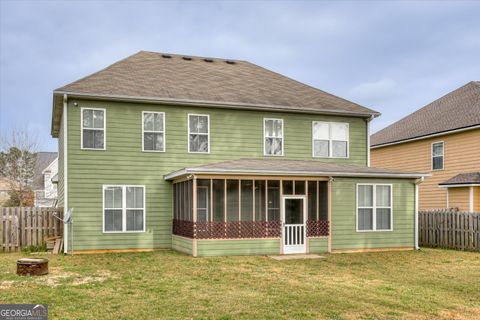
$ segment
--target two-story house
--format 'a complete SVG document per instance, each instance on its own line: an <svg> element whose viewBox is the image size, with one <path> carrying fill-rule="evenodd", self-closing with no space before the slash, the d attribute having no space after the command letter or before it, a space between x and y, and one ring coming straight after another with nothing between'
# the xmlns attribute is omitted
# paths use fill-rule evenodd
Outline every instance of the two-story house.
<svg viewBox="0 0 480 320"><path fill-rule="evenodd" d="M379 113L245 61L175 55L142 51L93 74L53 91L52 136L59 138L59 200L62 207L74 209L73 249L85 251L171 248L196 256L307 253L376 249L413 249L416 240L415 190L423 174L369 167L369 122ZM65 234L66 250L70 250L72 244L66 230Z"/></svg>
<svg viewBox="0 0 480 320"><path fill-rule="evenodd" d="M371 160L373 166L398 170L430 172L431 176L426 178L419 188L419 206L421 210L453 208L463 211L474 212L480 212L480 82L472 81L436 100L413 113L372 135L371 140Z"/></svg>

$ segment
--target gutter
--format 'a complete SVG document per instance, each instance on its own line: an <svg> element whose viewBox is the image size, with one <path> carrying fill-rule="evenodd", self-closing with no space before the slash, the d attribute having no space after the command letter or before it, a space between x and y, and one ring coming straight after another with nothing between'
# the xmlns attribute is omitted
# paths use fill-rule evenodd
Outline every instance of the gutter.
<svg viewBox="0 0 480 320"><path fill-rule="evenodd" d="M375 149L389 146L394 145L420 140L426 139L432 137L447 135L448 134L461 132L475 129L480 128L480 124L470 126L456 129L454 129L425 135L412 138L409 138L392 142L371 146L371 149Z"/></svg>
<svg viewBox="0 0 480 320"><path fill-rule="evenodd" d="M419 213L419 184L424 181L424 177L422 175L422 177L416 180L415 183L415 219L414 223L415 227L415 234L414 238L415 250L419 250L420 249L419 244L419 223L418 219Z"/></svg>
<svg viewBox="0 0 480 320"><path fill-rule="evenodd" d="M480 183L467 183L463 184L439 184L439 187L442 188L459 187L469 187L480 186Z"/></svg>
<svg viewBox="0 0 480 320"><path fill-rule="evenodd" d="M311 176L354 177L362 177L385 178L411 178L409 179L420 178L422 179L426 176L430 176L430 174L412 173L357 173L335 172L323 172L319 171L315 172L295 171L283 171L281 172L273 170L252 170L230 169L215 169L193 168L188 168L176 171L164 176L164 180L171 180L175 178L189 174L205 174L222 175L226 174L249 175L253 175L266 176L264 175L275 176L289 175L296 176Z"/></svg>

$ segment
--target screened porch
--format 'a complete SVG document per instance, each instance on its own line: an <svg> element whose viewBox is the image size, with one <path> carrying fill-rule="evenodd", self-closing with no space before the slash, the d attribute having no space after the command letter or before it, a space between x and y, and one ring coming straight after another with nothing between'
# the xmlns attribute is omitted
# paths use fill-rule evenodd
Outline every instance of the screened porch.
<svg viewBox="0 0 480 320"><path fill-rule="evenodd" d="M303 177L227 177L192 175L185 179L173 181L173 234L194 239L239 239L278 238L282 237L282 227L288 224L299 226L285 235L290 242L301 241L300 237L325 237L329 235L329 183L327 178L316 177L311 179ZM304 212L303 216L288 215L284 213L290 210L292 205L299 206L299 212ZM302 200L298 205L284 200L296 198Z"/></svg>

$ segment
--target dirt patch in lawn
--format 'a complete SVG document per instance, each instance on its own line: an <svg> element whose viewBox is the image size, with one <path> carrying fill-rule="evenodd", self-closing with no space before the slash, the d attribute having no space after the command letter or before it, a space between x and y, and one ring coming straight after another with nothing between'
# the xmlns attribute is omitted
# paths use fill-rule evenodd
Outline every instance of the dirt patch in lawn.
<svg viewBox="0 0 480 320"><path fill-rule="evenodd" d="M106 280L116 278L110 271L106 270L100 270L96 273L88 276L84 276L78 273L74 272L70 272L64 271L60 268L51 268L48 275L41 277L35 279L35 282L42 285L46 285L50 287L56 287L63 284L67 284L76 286L81 285L93 283L98 283L106 281Z"/></svg>

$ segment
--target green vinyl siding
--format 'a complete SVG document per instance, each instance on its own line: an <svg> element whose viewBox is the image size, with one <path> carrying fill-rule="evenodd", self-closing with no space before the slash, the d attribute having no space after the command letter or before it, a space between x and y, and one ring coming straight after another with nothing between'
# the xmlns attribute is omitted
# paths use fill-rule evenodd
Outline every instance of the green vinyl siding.
<svg viewBox="0 0 480 320"><path fill-rule="evenodd" d="M197 240L197 256L218 256L251 255L265 255L280 254L280 247L281 239L236 239L234 240Z"/></svg>
<svg viewBox="0 0 480 320"><path fill-rule="evenodd" d="M322 238L310 238L308 239L309 245L309 253L326 253L328 250L328 238L326 237Z"/></svg>
<svg viewBox="0 0 480 320"><path fill-rule="evenodd" d="M58 144L58 183L57 187L58 203L58 207L63 207L64 205L64 154L63 123L61 123L60 126ZM63 116L61 121L63 122Z"/></svg>
<svg viewBox="0 0 480 320"><path fill-rule="evenodd" d="M361 165L366 165L366 122L363 118L318 115L234 110L200 107L186 107L99 101L76 100L68 101L68 206L74 209L74 245L76 250L100 249L107 248L117 249L126 248L172 248L172 183L164 180L164 175L185 167L240 158L263 158L263 117L284 119L284 159L298 159ZM145 185L146 199L146 232L136 233L103 233L102 188L103 184L118 185ZM312 158L312 120L348 122L350 131L349 159L334 159ZM80 137L80 116L81 108L106 108L106 150L81 150ZM154 111L165 112L165 130L166 148L164 153L142 152L142 111ZM187 153L187 115L190 113L210 115L210 154ZM73 106L74 101L78 103L78 107ZM60 148L62 143L60 134Z"/></svg>
<svg viewBox="0 0 480 320"><path fill-rule="evenodd" d="M332 187L332 250L373 248L414 247L414 226L415 194L413 181L405 179L387 179L335 178ZM393 200L393 231L382 231L360 232L356 231L356 183L385 183L392 184Z"/></svg>
<svg viewBox="0 0 480 320"><path fill-rule="evenodd" d="M193 240L188 238L183 237L174 235L172 235L172 249L181 252L191 255L192 255L193 251Z"/></svg>

